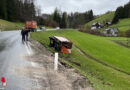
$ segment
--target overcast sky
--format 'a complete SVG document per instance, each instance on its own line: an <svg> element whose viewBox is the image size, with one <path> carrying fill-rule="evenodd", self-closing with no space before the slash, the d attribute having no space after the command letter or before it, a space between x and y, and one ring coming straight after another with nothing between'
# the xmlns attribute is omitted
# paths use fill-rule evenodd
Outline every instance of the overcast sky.
<svg viewBox="0 0 130 90"><path fill-rule="evenodd" d="M36 2L39 6L40 5L42 12L43 13L47 13L49 14L54 12L54 10L56 7L62 10L63 11L65 11L69 13L72 12L84 12L88 10L92 9L95 15L102 14L108 11L112 11L116 9L117 7L125 4L130 1L130 0L36 0Z"/></svg>

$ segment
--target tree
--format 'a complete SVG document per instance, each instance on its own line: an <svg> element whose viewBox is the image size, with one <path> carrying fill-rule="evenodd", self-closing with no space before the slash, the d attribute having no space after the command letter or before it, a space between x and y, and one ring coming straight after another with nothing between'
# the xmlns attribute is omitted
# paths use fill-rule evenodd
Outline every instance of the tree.
<svg viewBox="0 0 130 90"><path fill-rule="evenodd" d="M41 16L41 7L39 5L36 9L36 13L38 17Z"/></svg>
<svg viewBox="0 0 130 90"><path fill-rule="evenodd" d="M68 15L68 25L69 23L68 27L73 28L77 28L82 25L85 24L94 19L93 11L92 10L88 10L90 11L87 11L83 13L77 13L79 12L72 13Z"/></svg>
<svg viewBox="0 0 130 90"><path fill-rule="evenodd" d="M129 18L130 16L130 2L124 6L124 13L123 13L125 17L125 18Z"/></svg>
<svg viewBox="0 0 130 90"><path fill-rule="evenodd" d="M93 12L91 9L90 11L88 11L89 22L90 21L94 19Z"/></svg>
<svg viewBox="0 0 130 90"><path fill-rule="evenodd" d="M32 20L36 18L35 17L36 14L34 2L32 1L30 4L30 13L32 17L31 16ZM39 13L41 12L40 10Z"/></svg>
<svg viewBox="0 0 130 90"><path fill-rule="evenodd" d="M7 11L6 4L6 0L0 0L0 18L3 19L7 19Z"/></svg>
<svg viewBox="0 0 130 90"><path fill-rule="evenodd" d="M67 28L67 13L65 11L62 16L61 24L61 28Z"/></svg>
<svg viewBox="0 0 130 90"><path fill-rule="evenodd" d="M121 6L116 9L115 15L113 19L112 23L115 24L120 20L118 19L126 18L130 18L130 2L125 5L124 6L124 7Z"/></svg>
<svg viewBox="0 0 130 90"><path fill-rule="evenodd" d="M119 8L118 6L117 12L119 16L120 20L122 18L124 18L124 9L121 5Z"/></svg>
<svg viewBox="0 0 130 90"><path fill-rule="evenodd" d="M6 19L10 21L22 21L22 22L26 20L34 20L36 17L36 6L34 4L34 0L0 0L0 18L2 19Z"/></svg>
<svg viewBox="0 0 130 90"><path fill-rule="evenodd" d="M41 25L45 25L45 20L43 18L39 17L39 21L38 24Z"/></svg>
<svg viewBox="0 0 130 90"><path fill-rule="evenodd" d="M119 20L119 19L121 16L120 17L121 13L121 7L118 7L116 10L115 15L112 21L112 24L116 24Z"/></svg>
<svg viewBox="0 0 130 90"><path fill-rule="evenodd" d="M116 24L119 20L119 15L115 15L113 21L112 19L112 24Z"/></svg>
<svg viewBox="0 0 130 90"><path fill-rule="evenodd" d="M16 7L17 9L15 2L15 0L6 0L7 6L7 16L8 14L7 19L10 21L15 21L16 15Z"/></svg>
<svg viewBox="0 0 130 90"><path fill-rule="evenodd" d="M60 27L61 22L61 18L60 11L56 8L53 15L53 20L59 24Z"/></svg>

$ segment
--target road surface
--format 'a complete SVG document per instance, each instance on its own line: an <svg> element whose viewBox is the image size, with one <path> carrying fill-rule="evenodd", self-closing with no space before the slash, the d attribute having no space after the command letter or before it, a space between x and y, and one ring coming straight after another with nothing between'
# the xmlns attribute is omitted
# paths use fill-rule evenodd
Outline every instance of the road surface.
<svg viewBox="0 0 130 90"><path fill-rule="evenodd" d="M4 76L6 79L6 81L7 85L6 90L21 90L33 88L32 85L33 87L32 83L33 84L31 80L32 79L30 79L26 77L23 76L25 75L20 75L19 70L18 72L18 68L22 68L33 65L28 61L23 58L31 53L30 51L32 50L29 51L29 47L25 44L24 45L21 41L20 31L7 31L5 32L1 32L0 35L0 77ZM3 88L1 85L0 88Z"/></svg>
<svg viewBox="0 0 130 90"><path fill-rule="evenodd" d="M4 90L93 90L90 84L89 80L86 79L78 73L73 68L63 67L65 66L59 63L59 69L58 71L54 71L54 61L53 63L54 57L52 53L51 53L44 47L39 43L35 41L30 42L22 43L21 38L20 31L6 31L4 32L0 32L0 78L4 76L6 79L7 86L6 86ZM0 90L3 89L3 88L0 82Z"/></svg>

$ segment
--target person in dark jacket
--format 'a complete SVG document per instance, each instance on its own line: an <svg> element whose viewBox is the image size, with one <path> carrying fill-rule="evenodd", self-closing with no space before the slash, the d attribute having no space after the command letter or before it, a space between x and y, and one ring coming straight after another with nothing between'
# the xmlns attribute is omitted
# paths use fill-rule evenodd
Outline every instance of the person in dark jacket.
<svg viewBox="0 0 130 90"><path fill-rule="evenodd" d="M28 41L29 34L30 30L28 29L26 29L25 32L26 41Z"/></svg>
<svg viewBox="0 0 130 90"><path fill-rule="evenodd" d="M28 29L22 29L21 31L22 39L23 43L25 41L28 41L28 38L30 30Z"/></svg>
<svg viewBox="0 0 130 90"><path fill-rule="evenodd" d="M21 31L22 39L23 43L25 40L25 30L23 29Z"/></svg>

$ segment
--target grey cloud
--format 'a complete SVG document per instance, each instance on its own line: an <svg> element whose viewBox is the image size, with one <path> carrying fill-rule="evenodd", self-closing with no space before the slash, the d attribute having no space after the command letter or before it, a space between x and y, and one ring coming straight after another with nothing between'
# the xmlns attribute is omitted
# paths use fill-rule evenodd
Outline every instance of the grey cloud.
<svg viewBox="0 0 130 90"><path fill-rule="evenodd" d="M41 6L42 13L52 13L56 7L62 10L63 11L65 11L69 13L72 12L84 12L91 9L94 11L94 14L101 14L106 12L109 11L115 10L118 6L126 4L129 0L36 0L36 3Z"/></svg>

